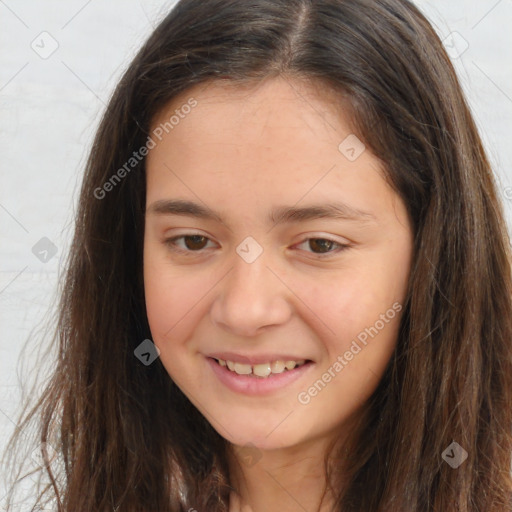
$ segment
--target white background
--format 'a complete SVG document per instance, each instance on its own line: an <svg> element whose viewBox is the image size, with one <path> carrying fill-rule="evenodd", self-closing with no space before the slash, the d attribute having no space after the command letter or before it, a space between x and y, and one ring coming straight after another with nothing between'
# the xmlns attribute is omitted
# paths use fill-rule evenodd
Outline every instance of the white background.
<svg viewBox="0 0 512 512"><path fill-rule="evenodd" d="M0 0L0 267L0 453L16 422L21 394L17 368L19 362L38 361L37 351L45 324L52 321L53 302L73 228L72 221L84 165L94 132L111 91L129 62L171 2L135 0L78 0L37 2L33 0ZM428 17L449 49L493 165L500 180L499 191L505 204L509 226L512 224L512 99L512 0L475 0L429 1L417 0L417 4ZM57 253L45 264L33 254L32 247L45 236L56 246ZM47 58L41 58L30 45L48 52L52 44L58 44L56 51ZM24 383L31 374L27 369L19 369ZM28 342L25 356L19 359L21 347ZM0 485L0 504L3 495Z"/></svg>

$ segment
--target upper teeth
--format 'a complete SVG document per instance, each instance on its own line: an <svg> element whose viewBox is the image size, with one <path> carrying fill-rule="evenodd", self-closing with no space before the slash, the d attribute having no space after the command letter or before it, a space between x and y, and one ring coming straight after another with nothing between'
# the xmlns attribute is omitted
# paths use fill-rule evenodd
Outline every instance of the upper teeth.
<svg viewBox="0 0 512 512"><path fill-rule="evenodd" d="M218 359L218 363L222 366L226 366L229 370L241 375L248 375L253 374L260 377L266 377L271 374L276 374L281 373L286 369L291 370L306 363L304 359L296 361L285 361L279 360L271 362L253 365L235 362L227 360Z"/></svg>

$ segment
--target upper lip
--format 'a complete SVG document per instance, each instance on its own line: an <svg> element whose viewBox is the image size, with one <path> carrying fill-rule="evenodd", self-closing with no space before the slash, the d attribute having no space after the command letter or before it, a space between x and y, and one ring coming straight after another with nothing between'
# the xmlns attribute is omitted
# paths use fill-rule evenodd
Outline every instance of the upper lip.
<svg viewBox="0 0 512 512"><path fill-rule="evenodd" d="M215 353L206 354L206 357L239 363L253 365L276 361L280 360L285 362L288 361L297 361L304 360L308 361L309 359L305 357L286 354L270 354L248 355L243 355L230 352L217 352Z"/></svg>

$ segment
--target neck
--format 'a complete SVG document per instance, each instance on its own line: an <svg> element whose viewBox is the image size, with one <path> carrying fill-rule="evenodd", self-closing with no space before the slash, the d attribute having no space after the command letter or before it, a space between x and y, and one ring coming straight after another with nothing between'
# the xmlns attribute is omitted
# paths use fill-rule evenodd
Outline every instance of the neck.
<svg viewBox="0 0 512 512"><path fill-rule="evenodd" d="M233 487L239 492L236 501L240 501L240 510L249 505L251 512L295 512L300 509L309 512L328 512L332 510L333 501L330 493L326 491L326 476L324 466L324 455L328 448L326 441L317 441L300 446L259 452L252 465L245 463L236 456L236 449L229 457L230 473Z"/></svg>
<svg viewBox="0 0 512 512"><path fill-rule="evenodd" d="M230 503L230 512L294 512L298 510L306 512L333 512L335 503L342 489L337 488L334 495L328 485L325 465L326 453L330 457L327 462L335 477L337 484L343 488L347 485L351 475L346 474L341 461L337 459L342 449L344 459L350 456L350 446L358 445L363 426L367 422L369 409L364 409L345 421L342 429L337 429L329 434L286 447L269 450L261 450L255 447L245 448L228 445L227 455L231 485L236 491Z"/></svg>

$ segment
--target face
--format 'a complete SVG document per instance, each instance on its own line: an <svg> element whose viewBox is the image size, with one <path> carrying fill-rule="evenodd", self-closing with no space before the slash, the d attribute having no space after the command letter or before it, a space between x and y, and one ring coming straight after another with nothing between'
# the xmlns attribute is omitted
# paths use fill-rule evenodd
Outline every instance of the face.
<svg viewBox="0 0 512 512"><path fill-rule="evenodd" d="M360 412L364 403L376 388L395 347L402 306L406 294L413 244L411 225L403 202L385 181L380 161L364 148L352 132L347 114L332 106L335 100L315 85L275 77L250 88L215 82L195 86L178 96L152 122L154 145L147 156L147 192L144 249L144 277L147 314L152 336L168 374L221 435L238 446L249 443L262 450L297 447L303 443L329 439Z"/></svg>

